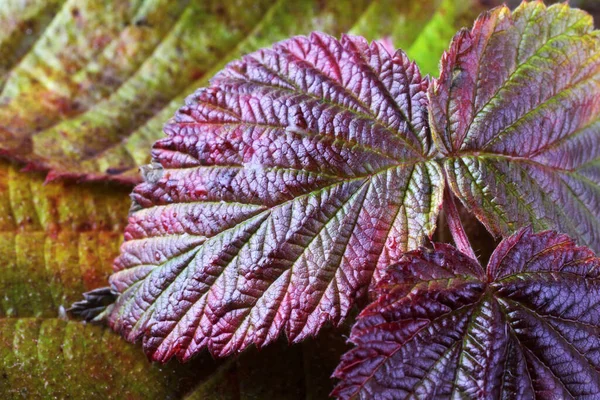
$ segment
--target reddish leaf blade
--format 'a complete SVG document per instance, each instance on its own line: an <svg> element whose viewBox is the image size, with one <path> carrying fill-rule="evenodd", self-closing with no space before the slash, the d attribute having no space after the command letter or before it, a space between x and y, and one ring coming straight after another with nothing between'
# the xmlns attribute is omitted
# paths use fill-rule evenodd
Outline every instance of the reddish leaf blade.
<svg viewBox="0 0 600 400"><path fill-rule="evenodd" d="M481 301L485 286L478 278L483 272L476 262L447 245L437 245L435 252L421 251L407 253L405 260L392 268L386 280L377 286L378 299L362 312L352 332L351 341L358 346L345 354L334 375L343 380L333 393L341 398L351 398L357 395L361 398L375 398L379 396L392 398L406 398L410 393L425 398L432 394L430 382L437 382L435 389L438 394L449 393L452 389L452 371L458 360L460 348L457 344L465 334L475 305Z"/></svg>
<svg viewBox="0 0 600 400"><path fill-rule="evenodd" d="M600 252L600 145L600 43L590 15L561 3L547 8L542 2L526 2L512 13L504 6L481 16L470 31L463 30L454 38L449 51L443 56L441 77L430 88L432 130L436 141L446 157L445 167L452 189L494 235L504 235L530 225L537 229L552 229L568 233L579 242Z"/></svg>
<svg viewBox="0 0 600 400"><path fill-rule="evenodd" d="M499 398L594 398L600 395L600 262L588 248L578 247L567 236L548 231L535 234L528 228L504 240L493 254L485 277L472 260L448 245L436 245L434 251L423 250L407 253L404 260L389 268L389 282L383 281L375 288L380 297L361 313L349 339L357 346L345 354L334 375L342 380L333 393L342 399L361 398L450 398L494 399Z"/></svg>
<svg viewBox="0 0 600 400"><path fill-rule="evenodd" d="M283 330L293 342L315 334L326 322L341 323L354 302L401 252L415 247L433 230L443 191L440 167L429 159L433 152L427 124L426 96L427 82L401 51L392 56L379 44L348 36L339 41L320 33L308 37L297 37L233 62L213 80L211 87L197 91L164 129L168 137L156 143L153 155L159 166L146 172L146 182L135 189L133 196L139 210L133 213L111 283L121 295L109 314L109 324L132 341L143 336L146 350L153 360L165 361L174 355L186 360L205 347L218 357L239 351L254 343L259 347L273 341Z"/></svg>

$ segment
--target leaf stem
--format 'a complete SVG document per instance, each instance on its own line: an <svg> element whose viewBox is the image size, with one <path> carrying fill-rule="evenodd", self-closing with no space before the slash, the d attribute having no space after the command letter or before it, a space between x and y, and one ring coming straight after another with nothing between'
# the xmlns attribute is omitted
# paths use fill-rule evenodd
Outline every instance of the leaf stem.
<svg viewBox="0 0 600 400"><path fill-rule="evenodd" d="M454 197L447 185L444 191L444 199L443 203L449 229L451 233L456 246L460 251L474 260L479 263L478 257L477 258L464 229L455 203Z"/></svg>

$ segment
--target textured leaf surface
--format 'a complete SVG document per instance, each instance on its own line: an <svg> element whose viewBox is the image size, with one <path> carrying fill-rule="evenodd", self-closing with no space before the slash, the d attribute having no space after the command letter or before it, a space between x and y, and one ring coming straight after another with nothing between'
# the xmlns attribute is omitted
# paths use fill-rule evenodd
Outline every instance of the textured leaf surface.
<svg viewBox="0 0 600 400"><path fill-rule="evenodd" d="M87 399L113 399L144 400L148 399L225 400L311 400L326 399L333 386L329 376L347 347L340 331L329 331L317 338L291 347L286 343L277 343L262 351L249 351L237 358L218 363L205 354L184 365L174 361L165 365L151 364L137 346L128 343L107 328L52 318L0 318L0 396L3 400L24 399Z"/></svg>
<svg viewBox="0 0 600 400"><path fill-rule="evenodd" d="M436 142L446 157L445 167L452 189L494 234L504 234L529 225L537 229L554 229L568 233L580 243L600 252L600 104L600 42L590 15L562 4L546 7L540 2L523 3L512 13L505 7L496 9L478 19L471 31L463 31L455 37L447 54L443 57L441 78L430 87L432 131Z"/></svg>
<svg viewBox="0 0 600 400"><path fill-rule="evenodd" d="M94 0L29 0L4 4L0 12L0 153L51 171L53 176L74 176L92 179L106 177L127 182L138 181L137 167L148 163L151 144L161 137L161 127L183 103L185 96L202 86L229 61L288 37L317 30L336 35L352 30L372 40L389 35L397 46L408 47L418 39L429 18L443 10L439 0L411 2L361 0L352 2L305 0L168 1L160 0L105 2ZM420 47L414 53L420 61L434 66L453 32L444 32L432 49ZM474 18L481 7L478 0L445 0L445 9L454 9L456 4L469 4L464 19ZM446 18L446 25L458 29L457 21ZM394 28L383 33L382 27Z"/></svg>
<svg viewBox="0 0 600 400"><path fill-rule="evenodd" d="M67 398L80 399L91 398L114 399L177 399L196 382L190 369L174 363L161 367L149 363L138 350L109 330L100 327L56 319L8 318L0 320L0 395L4 399L32 399Z"/></svg>
<svg viewBox="0 0 600 400"><path fill-rule="evenodd" d="M0 317L55 317L61 305L67 307L81 296L81 292L105 285L111 270L110 266L117 254L127 220L128 197L126 188L102 185L74 185L63 183L44 184L43 174L19 172L16 167L0 160L0 294Z"/></svg>
<svg viewBox="0 0 600 400"><path fill-rule="evenodd" d="M536 399L574 398L589 399L600 397L600 261L588 248L578 247L566 236L549 231L535 234L528 228L504 240L492 256L486 273L471 260L449 245L437 244L434 251L425 249L408 253L403 261L391 267L386 279L377 286L379 297L361 313L349 339L357 346L344 355L335 375L342 380L334 393L342 399L403 398Z"/></svg>
<svg viewBox="0 0 600 400"><path fill-rule="evenodd" d="M132 341L143 336L145 349L154 360L165 360L175 355L185 360L206 346L213 354L224 356L253 344L264 346L284 331L292 341L315 334L326 321L338 323L346 316L355 298L365 293L369 284L400 252L418 245L433 230L443 188L439 166L429 160L432 152L426 117L426 82L401 51L392 56L378 43L369 44L363 39L345 36L340 42L322 33L308 37L296 37L232 63L213 80L211 87L197 91L164 129L168 137L156 143L154 150L155 166L145 172L147 181L134 190L133 198L139 210L130 217L125 240L110 283L121 295L109 315L109 324Z"/></svg>

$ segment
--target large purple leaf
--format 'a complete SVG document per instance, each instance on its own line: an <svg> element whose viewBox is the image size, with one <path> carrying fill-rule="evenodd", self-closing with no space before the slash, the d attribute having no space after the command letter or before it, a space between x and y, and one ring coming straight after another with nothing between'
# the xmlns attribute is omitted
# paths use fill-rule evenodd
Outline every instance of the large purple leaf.
<svg viewBox="0 0 600 400"><path fill-rule="evenodd" d="M260 347L274 340L283 330L293 342L315 334L326 322L341 323L355 301L405 249L415 248L434 228L443 190L440 166L431 161L433 150L427 123L427 81L401 51L391 56L379 43L368 44L363 38L345 36L339 41L322 33L293 38L235 61L213 79L211 87L196 91L165 128L167 137L154 146L155 163L145 171L146 181L133 191L134 208L110 285L121 295L107 312L109 324L132 341L143 336L145 349L153 360L165 361L174 355L185 361L205 347L220 357L255 344Z"/></svg>
<svg viewBox="0 0 600 400"><path fill-rule="evenodd" d="M432 133L436 143L445 157L445 168L451 188L494 234L506 234L528 225L538 229L554 229L569 234L580 243L600 252L600 104L600 43L590 15L565 4L559 4L546 8L542 2L526 2L511 13L505 6L485 14L477 20L472 30L463 30L454 39L448 52L443 56L441 77L430 87Z"/></svg>
<svg viewBox="0 0 600 400"><path fill-rule="evenodd" d="M333 393L341 398L386 399L422 398L517 399L598 398L600 394L600 262L588 248L578 247L567 236L549 231L535 234L531 229L525 229L503 241L492 256L486 273L470 259L449 245L437 243L434 250L425 249L408 253L401 262L391 267L386 280L380 282L376 289L379 297L361 313L349 339L357 346L345 354L334 375L342 380Z"/></svg>

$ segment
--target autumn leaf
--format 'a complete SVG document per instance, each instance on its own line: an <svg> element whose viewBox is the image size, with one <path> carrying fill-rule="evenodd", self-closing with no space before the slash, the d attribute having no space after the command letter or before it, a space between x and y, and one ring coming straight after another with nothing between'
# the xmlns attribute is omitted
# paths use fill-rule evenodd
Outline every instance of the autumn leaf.
<svg viewBox="0 0 600 400"><path fill-rule="evenodd" d="M100 296L124 292L105 315L132 340L144 335L146 350L160 362L176 355L186 360L207 346L217 356L239 351L253 343L264 347L284 331L296 342L315 333L327 322L341 323L356 300L379 280L386 266L433 233L446 174L456 195L496 234L506 234L526 225L563 230L598 251L598 168L596 34L588 16L563 5L547 8L539 4L524 4L513 14L502 8L479 19L474 28L457 36L442 63L442 75L430 90L433 137L441 151L431 144L424 94L427 82L401 52L393 59L380 45L346 37L339 43L324 35L287 41L233 63L214 80L211 87L192 96L165 129L168 136L155 146L156 161L144 170L146 182L134 192L134 206L112 288L99 290ZM439 55L456 29L481 9L479 1L431 0L420 2L379 1L353 3L322 1L147 2L51 1L12 2L0 10L0 155L45 173L24 174L8 164L0 164L0 289L4 295L0 300L0 397L77 397L92 393L108 398L205 398L207 393L224 398L324 398L322 375L315 371L317 342L309 341L286 352L301 371L288 367L276 346L264 357L255 352L218 367L210 358L195 358L209 373L200 377L173 363L161 368L152 365L109 331L56 318L62 307L105 281L109 261L116 255L127 207L125 191L112 185L41 184L58 178L135 183L137 166L150 162L149 145L161 137L161 128L194 89L205 85L228 61L295 34L319 30L338 35L346 31L400 47L426 72L436 72ZM557 393L561 385L539 371L533 382L548 393ZM264 372L281 377L279 385L258 384ZM596 382L593 377L574 387L570 380L562 386L572 393ZM76 375L84 365L92 371L89 376Z"/></svg>
<svg viewBox="0 0 600 400"><path fill-rule="evenodd" d="M328 321L338 324L347 315L356 297L363 295L372 279L403 251L418 245L433 229L443 187L439 167L430 160L433 153L427 125L426 100L427 82L401 51L392 56L379 44L346 35L339 41L320 33L308 37L296 37L231 64L212 81L211 87L197 91L164 129L168 136L154 146L155 165L145 172L147 181L133 191L136 212L132 214L110 286L121 295L107 313L109 324L132 341L144 336L144 346L151 359L164 361L175 355L185 361L205 347L220 357L241 350L252 344L261 347L274 340L283 330L293 342L315 334Z"/></svg>
<svg viewBox="0 0 600 400"><path fill-rule="evenodd" d="M348 9L343 2L255 2L223 8L220 2L161 3L147 1L142 8L126 1L108 9L96 2L55 1L12 2L0 9L0 151L3 156L26 163L29 169L50 170L48 181L62 176L96 180L109 178L124 182L137 181L137 166L149 162L148 147L161 136L161 125L178 109L185 95L203 84L229 60L296 33L305 33L318 29L337 34L347 30L367 30L378 24L401 26L409 9L392 1L387 9L378 8L387 2L355 3ZM189 371L197 364L182 369L152 366L109 331L93 326L83 326L56 318L62 307L79 298L79 293L101 286L109 272L110 260L116 255L127 207L126 189L104 185L44 184L44 173L20 172L18 167L1 164L0 169L0 260L3 266L0 285L3 294L0 311L2 367L0 390L2 398L29 396L79 397L91 394L111 398L181 397ZM248 357L234 363L234 367L207 365L216 372L205 378L195 376L197 389L187 397L198 399L220 387L224 398L246 398L253 393L269 398L267 381L261 385L246 371L274 364L267 354L251 364ZM305 388L295 392L295 398L323 398L330 388L326 378L341 348L308 340L303 344L304 366L284 378L277 367L271 370L283 384L271 394L286 393L291 382L306 381ZM395 43L408 45L420 36L418 29L396 30L390 37ZM444 11L434 0L419 13L420 22ZM330 359L326 363L314 353L318 349ZM410 9L410 20L415 18L418 10ZM126 388L126 380L139 383ZM464 15L476 14L477 6ZM414 55L426 59L425 51Z"/></svg>
<svg viewBox="0 0 600 400"><path fill-rule="evenodd" d="M133 196L135 210L126 231L126 240L109 283L119 298L101 317L131 342L143 338L145 351L153 360L166 361L175 355L185 361L206 347L217 357L235 353L253 344L262 348L284 331L292 342L314 335L326 322L340 323L352 306L379 279L384 268L433 233L446 175L456 195L475 213L492 233L502 234L533 223L534 229L572 227L574 239L592 245L598 232L597 219L593 218L598 177L595 121L596 95L590 88L558 90L574 103L544 102L535 95L559 74L567 82L582 69L591 74L585 85L594 85L596 36L589 15L561 4L547 8L541 2L525 3L512 14L503 6L479 18L472 31L464 30L455 39L442 61L442 75L429 90L430 105L423 95L428 84L400 50L393 56L379 43L344 35L341 42L322 34L294 38L231 63L204 89L199 89L165 127L166 138L154 145L153 163L145 171L146 182L135 188ZM528 146L541 146L566 137L579 139L580 154L567 146L552 157L526 154ZM523 155L497 150L481 153L479 143L498 140ZM566 122L551 124L535 136L532 130L545 126L531 119L540 113L546 121L555 118ZM576 178L583 187L548 186L559 179ZM438 148L434 147L427 127L428 105ZM471 163L486 170L475 173L454 168ZM565 47L577 54L566 61L555 54ZM496 130L497 121L512 118L511 127ZM581 161L575 171L559 164ZM547 35L529 35L527 29L539 29ZM474 198L473 190L485 200L483 208ZM519 100L531 105L532 110L522 111ZM535 76L531 84L531 71L545 68ZM520 168L518 176L508 173Z"/></svg>
<svg viewBox="0 0 600 400"><path fill-rule="evenodd" d="M597 350L600 344L600 261L589 248L577 247L568 236L549 231L538 233L525 229L503 241L492 256L486 272L470 258L446 244L436 244L434 250L424 249L407 253L402 261L390 267L387 278L381 281L376 290L379 297L360 314L349 340L357 346L345 354L334 375L341 380L333 393L341 399L402 398L462 398L479 399L522 398L596 398L600 393L600 360Z"/></svg>
<svg viewBox="0 0 600 400"><path fill-rule="evenodd" d="M600 252L600 75L600 42L589 14L561 3L547 8L542 2L522 3L512 14L505 6L480 16L472 30L463 30L454 39L449 50L442 58L442 74L430 88L432 133L439 148L445 157L444 166L450 186L468 209L472 210L491 232L497 235L507 234L530 224L537 230L552 229L568 233L580 243Z"/></svg>
<svg viewBox="0 0 600 400"><path fill-rule="evenodd" d="M186 396L193 398L220 390L223 398L246 398L254 393L266 397L283 393L298 382L293 398L324 397L331 389L328 376L344 346L309 341L291 352L280 346L273 347L285 358L302 362L287 375L281 373L282 368L273 368L272 373L282 385L259 381L250 372L255 368L263 370L273 365L273 355L251 353L231 365L218 367L213 363L205 363L203 374L190 375L198 366L198 359L182 369L171 363L161 367L149 365L142 354L105 329L63 321L57 318L60 307L79 299L80 293L103 285L109 273L112 259L117 255L129 203L127 189L101 184L88 185L61 183L44 184L44 174L20 172L18 167L2 164L0 176L0 257L3 267L0 277L0 287L3 292L0 324L2 328L0 398L31 396L81 397L93 393L108 399L126 395L132 398L178 398L193 385L197 388ZM350 26L359 9L343 14L336 10L337 4L301 2L277 2L252 31L221 60L210 59L216 72L226 59L270 43L275 38L288 36L286 29L303 29L307 32L316 27ZM74 3L60 4L56 2L23 9L2 8L2 21L11 20L11 24L0 24L2 62L6 72L31 60L40 65L49 58L32 57L28 52L36 40L47 41L45 31L54 19L54 24L67 24L78 12L66 13ZM104 173L103 168L111 174L120 173L122 149L107 152L83 161L79 160L81 144L87 144L91 135L74 144L74 154L61 150L52 154L55 172L59 175L70 169L88 174ZM101 111L120 104L114 100L101 109L96 105L75 116L59 116L61 127L71 131L67 138L87 132L78 121L84 119L100 126L94 135L105 143L111 142L111 128L124 126L123 118L109 123L98 119ZM162 123L178 108L181 100L176 100L147 125L143 133L130 140L126 152L132 152L136 163L126 162L130 167L147 162L149 155L146 149L160 135ZM68 142L61 136L54 142L59 146L66 146ZM187 82L189 92L202 84ZM79 9L80 15L102 11ZM0 129L12 129L16 127L11 121ZM29 89L23 88L18 94L26 97ZM205 24L204 29L209 33L214 25ZM10 78L15 80L18 73L11 71ZM139 382L126 388L126 382ZM108 99L100 99L101 104L108 103ZM335 341L342 342L337 333ZM117 110L109 115L119 115Z"/></svg>

